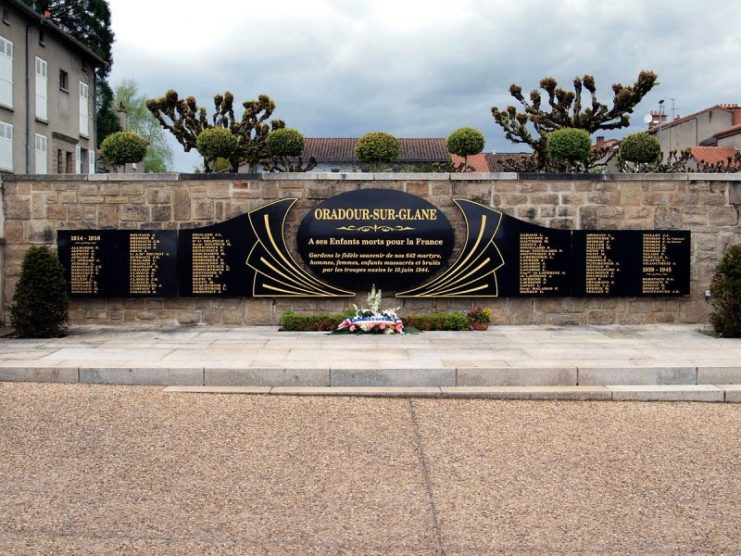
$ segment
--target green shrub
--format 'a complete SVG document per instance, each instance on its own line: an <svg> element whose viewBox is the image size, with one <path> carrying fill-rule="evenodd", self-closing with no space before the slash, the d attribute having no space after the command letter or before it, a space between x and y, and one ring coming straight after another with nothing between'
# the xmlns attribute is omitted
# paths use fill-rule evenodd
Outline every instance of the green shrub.
<svg viewBox="0 0 741 556"><path fill-rule="evenodd" d="M114 166L124 165L128 163L137 163L143 160L147 150L148 144L144 139L135 133L127 131L120 131L111 134L105 138L101 144L101 153L104 159Z"/></svg>
<svg viewBox="0 0 741 556"><path fill-rule="evenodd" d="M724 337L741 337L741 244L730 247L717 267L711 286L713 311L710 317L711 322L717 334Z"/></svg>
<svg viewBox="0 0 741 556"><path fill-rule="evenodd" d="M485 139L482 133L476 129L468 127L464 127L456 130L449 135L446 142L447 149L449 153L464 157L472 155L478 154L483 150L485 143Z"/></svg>
<svg viewBox="0 0 741 556"><path fill-rule="evenodd" d="M619 158L624 161L639 164L646 164L655 163L659 161L661 157L661 149L659 141L653 136L646 132L640 132L631 134L622 139L619 149Z"/></svg>
<svg viewBox="0 0 741 556"><path fill-rule="evenodd" d="M332 331L336 329L340 322L349 316L349 314L298 314L291 311L288 311L282 314L281 323L282 327L287 331Z"/></svg>
<svg viewBox="0 0 741 556"><path fill-rule="evenodd" d="M46 246L34 246L27 251L23 259L20 279L16 286L11 308L10 321L18 336L46 338L59 336L63 334L68 317L68 305L67 286L62 265L55 254Z"/></svg>
<svg viewBox="0 0 741 556"><path fill-rule="evenodd" d="M271 155L280 157L289 156L300 156L304 149L304 137L297 129L291 128L282 128L271 132L266 142L267 148Z"/></svg>
<svg viewBox="0 0 741 556"><path fill-rule="evenodd" d="M402 318L405 326L425 331L436 330L447 330L451 331L462 330L469 330L469 324L467 316L460 312L450 311L452 312L446 312L417 315L412 315Z"/></svg>
<svg viewBox="0 0 741 556"><path fill-rule="evenodd" d="M572 162L586 162L589 156L592 146L591 137L588 131L583 129L571 128L563 128L548 134L546 148L548 155L556 159L566 160Z"/></svg>
<svg viewBox="0 0 741 556"><path fill-rule="evenodd" d="M196 148L206 161L211 161L220 158L229 159L238 148L238 138L229 130L222 127L212 127L201 131L198 135L196 143Z"/></svg>
<svg viewBox="0 0 741 556"><path fill-rule="evenodd" d="M354 154L361 163L373 164L392 163L400 156L400 143L398 139L392 135L385 132L371 132L361 137L356 143L354 150Z"/></svg>

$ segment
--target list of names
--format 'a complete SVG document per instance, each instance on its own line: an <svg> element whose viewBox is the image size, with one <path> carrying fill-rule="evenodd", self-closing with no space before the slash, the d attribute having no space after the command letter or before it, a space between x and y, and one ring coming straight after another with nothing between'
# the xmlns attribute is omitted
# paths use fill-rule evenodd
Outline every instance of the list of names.
<svg viewBox="0 0 741 556"><path fill-rule="evenodd" d="M585 266L585 294L612 294L615 287L616 278L620 270L620 263L611 257L615 240L615 235L610 233L588 233L585 239L586 243Z"/></svg>
<svg viewBox="0 0 741 556"><path fill-rule="evenodd" d="M563 271L553 268L553 262L564 250L552 245L551 240L547 235L540 233L521 233L519 237L519 251L520 255L519 292L526 295L535 295L556 292L560 289L553 281L562 275Z"/></svg>
<svg viewBox="0 0 741 556"><path fill-rule="evenodd" d="M688 238L665 232L644 233L642 240L642 294L678 294L682 292L674 284L674 268L678 263L672 259L670 251L686 242Z"/></svg>
<svg viewBox="0 0 741 556"><path fill-rule="evenodd" d="M218 294L227 292L227 284L220 282L224 274L230 270L225 261L226 249L231 246L231 241L224 238L223 234L208 232L194 232L192 236L192 294Z"/></svg>
<svg viewBox="0 0 741 556"><path fill-rule="evenodd" d="M160 293L162 286L159 279L160 267L160 261L166 254L160 248L160 241L154 233L130 233L129 238L129 293L133 295L151 295Z"/></svg>
<svg viewBox="0 0 741 556"><path fill-rule="evenodd" d="M102 240L101 235L93 234L83 234L79 235L71 235L70 240L70 293L80 295L95 295L100 293L100 280L103 267L101 260L101 248Z"/></svg>

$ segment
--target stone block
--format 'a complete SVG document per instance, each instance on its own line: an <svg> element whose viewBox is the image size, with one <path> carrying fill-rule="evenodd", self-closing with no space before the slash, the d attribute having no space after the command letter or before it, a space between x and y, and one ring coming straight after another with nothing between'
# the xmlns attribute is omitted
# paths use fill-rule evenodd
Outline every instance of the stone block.
<svg viewBox="0 0 741 556"><path fill-rule="evenodd" d="M203 385L203 368L80 368L80 383L103 384L153 385Z"/></svg>
<svg viewBox="0 0 741 556"><path fill-rule="evenodd" d="M706 366L697 368L697 384L741 384L741 366Z"/></svg>
<svg viewBox="0 0 741 556"><path fill-rule="evenodd" d="M146 202L152 204L167 204L171 203L172 197L172 193L170 189L154 188L149 187L146 191Z"/></svg>
<svg viewBox="0 0 741 556"><path fill-rule="evenodd" d="M120 217L121 221L126 221L145 222L149 221L149 207L136 204L126 204L121 206Z"/></svg>
<svg viewBox="0 0 741 556"><path fill-rule="evenodd" d="M717 387L708 385L613 385L606 388L612 393L612 399L616 401L686 401L709 402L723 402L725 397L724 391Z"/></svg>
<svg viewBox="0 0 741 556"><path fill-rule="evenodd" d="M330 386L330 369L287 369L229 368L205 368L205 385L239 386Z"/></svg>
<svg viewBox="0 0 741 556"><path fill-rule="evenodd" d="M436 386L455 386L455 369L336 369L332 368L330 376L330 382L331 386Z"/></svg>
<svg viewBox="0 0 741 556"><path fill-rule="evenodd" d="M17 382L43 382L66 383L78 383L78 367L0 367L0 381Z"/></svg>
<svg viewBox="0 0 741 556"><path fill-rule="evenodd" d="M193 213L195 219L200 220L213 220L215 215L214 206L214 202L210 200L200 200L195 202Z"/></svg>
<svg viewBox="0 0 741 556"><path fill-rule="evenodd" d="M156 205L151 207L151 220L154 222L160 222L169 221L171 218L171 207L168 205Z"/></svg>
<svg viewBox="0 0 741 556"><path fill-rule="evenodd" d="M272 387L271 395L319 396L344 396L367 397L440 397L440 388L436 387L351 387L334 386L330 387Z"/></svg>
<svg viewBox="0 0 741 556"><path fill-rule="evenodd" d="M31 205L30 200L26 199L10 198L6 196L3 200L5 218L9 220L12 219L26 220L31 218Z"/></svg>
<svg viewBox="0 0 741 556"><path fill-rule="evenodd" d="M457 368L456 386L561 386L577 384L577 367L553 367L517 368L504 367L500 368Z"/></svg>
<svg viewBox="0 0 741 556"><path fill-rule="evenodd" d="M725 401L729 403L741 403L741 384L735 384L733 385L724 385L718 386L724 391L725 397Z"/></svg>
<svg viewBox="0 0 741 556"><path fill-rule="evenodd" d="M477 386L466 387L459 386L455 387L441 387L442 397L458 398L520 399L527 400L607 400L611 399L611 392L602 386L581 387L577 386L504 386L495 387Z"/></svg>
<svg viewBox="0 0 741 556"><path fill-rule="evenodd" d="M697 369L693 367L579 367L578 371L578 385L692 385L697 383Z"/></svg>
<svg viewBox="0 0 741 556"><path fill-rule="evenodd" d="M722 207L717 207L711 208L709 212L710 222L715 226L736 226L739 222L739 218L738 209L733 206L724 206Z"/></svg>
<svg viewBox="0 0 741 556"><path fill-rule="evenodd" d="M247 387L245 386L169 386L162 391L170 393L183 393L216 394L246 394L250 395L263 394L269 394L272 388L268 386Z"/></svg>
<svg viewBox="0 0 741 556"><path fill-rule="evenodd" d="M174 209L174 218L178 221L186 221L191 219L191 200L188 190L175 190Z"/></svg>

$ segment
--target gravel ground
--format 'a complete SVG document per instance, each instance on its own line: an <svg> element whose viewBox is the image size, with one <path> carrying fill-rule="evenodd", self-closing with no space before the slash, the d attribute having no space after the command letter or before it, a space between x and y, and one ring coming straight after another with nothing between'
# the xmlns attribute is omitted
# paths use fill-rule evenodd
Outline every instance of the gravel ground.
<svg viewBox="0 0 741 556"><path fill-rule="evenodd" d="M154 387L138 387L0 383L0 554L208 554L391 554L698 553L741 554L741 405L723 404L325 398L171 394Z"/></svg>

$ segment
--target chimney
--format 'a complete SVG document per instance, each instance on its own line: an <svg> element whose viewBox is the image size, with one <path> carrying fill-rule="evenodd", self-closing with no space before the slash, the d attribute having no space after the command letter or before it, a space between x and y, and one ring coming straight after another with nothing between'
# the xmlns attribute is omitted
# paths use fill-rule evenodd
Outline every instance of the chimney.
<svg viewBox="0 0 741 556"><path fill-rule="evenodd" d="M600 147L605 141L605 137L603 136L597 136L596 139L596 145L594 146Z"/></svg>
<svg viewBox="0 0 741 556"><path fill-rule="evenodd" d="M648 125L648 129L650 130L661 125L666 122L667 118L667 114L662 111L651 111L651 120Z"/></svg>
<svg viewBox="0 0 741 556"><path fill-rule="evenodd" d="M123 103L121 102L118 107L117 110L120 128L124 131L127 131L127 112L125 107Z"/></svg>

